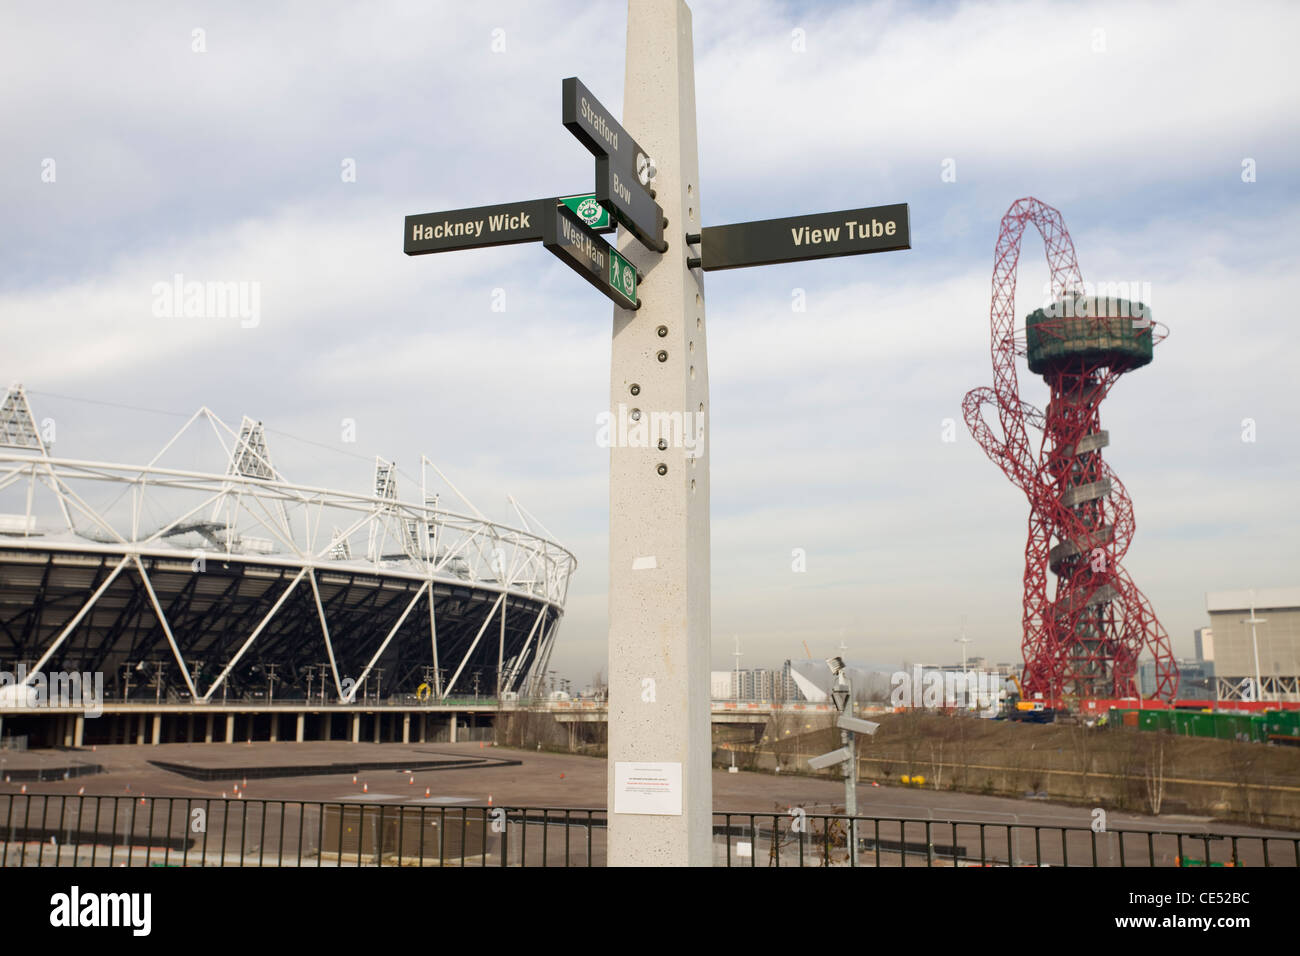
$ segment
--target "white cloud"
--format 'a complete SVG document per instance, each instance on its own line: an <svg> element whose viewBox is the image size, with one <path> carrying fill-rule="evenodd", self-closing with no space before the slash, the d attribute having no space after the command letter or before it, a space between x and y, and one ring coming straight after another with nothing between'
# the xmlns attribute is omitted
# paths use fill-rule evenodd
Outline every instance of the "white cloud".
<svg viewBox="0 0 1300 956"><path fill-rule="evenodd" d="M708 276L713 514L713 618L720 664L740 632L749 663L773 662L846 639L861 658L948 657L963 614L976 652L1004 661L1017 653L1026 502L974 445L959 418L963 393L989 382L988 281L999 217L1014 198L1032 191L1064 211L1087 279L1151 281L1156 316L1173 330L1151 366L1121 382L1103 410L1110 460L1134 496L1139 529L1127 564L1184 652L1212 587L1285 585L1296 572L1294 476L1300 436L1290 296L1297 229L1296 90L1287 42L1298 13L1282 4L1227 14L1207 6L997 4L921 10L883 4L798 10L765 2L736 13L713 1L694 3L704 200L736 220L900 200L912 202L912 251ZM608 451L595 445L595 416L607 402L610 307L536 246L406 259L396 242L403 214L561 192L589 177L589 157L558 124L558 79L576 72L611 106L621 99L623 14L579 18L576 4L437 9L313 6L313 13L223 14L204 25L170 12L123 34L104 11L67 23L35 9L3 12L1 122L23 148L0 157L0 203L14 211L0 244L13 263L0 277L0 376L42 391L186 412L206 402L230 420L246 412L267 422L277 463L301 482L365 488L375 453L412 471L426 452L491 516L509 520L508 492L536 513L581 561L555 663L581 681L604 664ZM59 417L61 453L147 458L175 425L35 396ZM153 318L150 289L180 272L189 280L261 282L261 323ZM1046 275L1039 238L1028 235L1022 256L1018 311L1036 307ZM1240 156L1264 155L1259 184L1239 182ZM958 157L959 184L940 187L938 161ZM39 157L59 157L58 184L39 183ZM207 26L209 54L189 53L189 29ZM358 183L339 182L343 156L358 158ZM1041 404L1044 388L1022 369L1022 393ZM357 444L339 443L340 419L357 421ZM489 52L493 27L507 30L507 55ZM807 29L808 53L788 50L793 27ZM793 547L808 550L808 573L790 572ZM1240 442L1240 420L1258 420L1258 442ZM1091 52L1092 29L1106 29L1107 53ZM941 442L942 419L956 418L956 442ZM790 311L794 287L807 292L807 312ZM495 288L506 289L506 312L490 309Z"/></svg>

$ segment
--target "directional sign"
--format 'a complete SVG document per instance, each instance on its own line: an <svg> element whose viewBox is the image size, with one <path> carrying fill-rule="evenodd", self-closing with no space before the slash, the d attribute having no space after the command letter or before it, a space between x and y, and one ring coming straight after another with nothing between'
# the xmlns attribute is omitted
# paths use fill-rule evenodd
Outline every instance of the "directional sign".
<svg viewBox="0 0 1300 956"><path fill-rule="evenodd" d="M910 249L910 224L908 204L899 204L702 228L700 244L702 269L709 271L849 255Z"/></svg>
<svg viewBox="0 0 1300 956"><path fill-rule="evenodd" d="M823 769L849 760L851 756L851 750L846 746L819 756L808 759L808 766L812 769Z"/></svg>
<svg viewBox="0 0 1300 956"><path fill-rule="evenodd" d="M612 113L604 107L575 76L562 80L562 123L596 157L611 157L618 166L636 173L639 161L642 165L647 161L646 154L614 118Z"/></svg>
<svg viewBox="0 0 1300 956"><path fill-rule="evenodd" d="M565 204L553 204L543 214L543 245L614 302L623 308L634 310L640 307L637 292L638 275L634 266L582 222Z"/></svg>
<svg viewBox="0 0 1300 956"><path fill-rule="evenodd" d="M598 232L611 232L615 227L591 193L559 199L544 199L408 216L404 219L404 252L408 255L418 255L486 246L505 245L542 239L542 221L544 209L562 201L576 212L582 220Z"/></svg>
<svg viewBox="0 0 1300 956"><path fill-rule="evenodd" d="M861 734L871 735L875 733L879 726L877 722L868 721L857 718L850 717L846 715L841 715L837 722L839 728Z"/></svg>
<svg viewBox="0 0 1300 956"><path fill-rule="evenodd" d="M639 184L630 170L618 166L611 157L598 157L595 162L596 181L595 198L619 223L627 228L648 248L661 253L668 249L663 237L663 215L660 207Z"/></svg>
<svg viewBox="0 0 1300 956"><path fill-rule="evenodd" d="M647 154L605 108L575 76L562 82L562 123L596 158L596 193L598 201L625 227L650 249L662 253L668 248L663 239L663 212L646 191L651 162Z"/></svg>

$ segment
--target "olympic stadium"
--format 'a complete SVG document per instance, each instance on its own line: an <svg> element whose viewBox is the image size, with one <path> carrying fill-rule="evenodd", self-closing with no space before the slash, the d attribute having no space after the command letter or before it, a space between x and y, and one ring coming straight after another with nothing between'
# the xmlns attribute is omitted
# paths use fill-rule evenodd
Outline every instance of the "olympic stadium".
<svg viewBox="0 0 1300 956"><path fill-rule="evenodd" d="M508 699L535 695L552 653L576 559L544 534L539 521L513 501L521 528L489 521L424 457L417 478L400 477L394 464L379 457L357 492L296 484L276 469L262 424L247 417L234 429L203 407L146 463L94 461L52 455L23 387L13 386L0 406L0 668L13 673L102 673L105 698L193 711L243 704L249 711L293 701L330 707L401 701L434 705L468 697ZM167 466L168 453L197 428L221 456L202 471ZM442 507L447 490L464 504L467 514Z"/></svg>

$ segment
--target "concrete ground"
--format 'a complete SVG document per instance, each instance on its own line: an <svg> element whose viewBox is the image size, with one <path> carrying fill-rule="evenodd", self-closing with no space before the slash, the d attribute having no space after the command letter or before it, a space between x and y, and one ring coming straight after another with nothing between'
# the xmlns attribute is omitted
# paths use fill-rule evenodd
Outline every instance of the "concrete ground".
<svg viewBox="0 0 1300 956"><path fill-rule="evenodd" d="M582 865L605 862L606 763L602 758L495 747L480 743L382 744L264 742L249 744L102 745L91 749L0 753L0 844L0 866L135 865L410 866ZM1299 835L1261 840L1269 832L1188 816L1147 817L1109 812L1104 833L1092 831L1093 809L1031 800L874 785L868 779L858 790L857 865L1175 865L1179 857L1289 866L1300 864ZM817 817L842 810L843 785L832 779L721 770L714 773L713 861L719 865L848 865L845 821ZM1196 835L1226 833L1243 837L1207 842ZM104 772L72 775L94 763ZM523 807L578 810L566 814Z"/></svg>
<svg viewBox="0 0 1300 956"><path fill-rule="evenodd" d="M44 768L47 773L80 764L100 764L106 772L63 780L25 782L28 794L138 795L221 799L236 796L236 785L245 799L370 802L400 805L484 806L543 807L604 809L606 805L606 764L603 759L565 754L513 750L480 743L358 744L338 741L297 743L123 745L0 754L3 772ZM858 815L925 820L1087 827L1093 823L1092 809L1031 800L891 786L873 786L865 780L858 790ZM844 806L843 784L833 780L758 772L715 771L713 804L716 812L786 813L791 806L804 806L810 813L831 812ZM1207 817L1164 815L1159 818L1108 810L1108 827L1202 833L1279 834L1283 832L1214 821ZM186 765L211 772L237 773L243 767L253 774L272 768L383 763L385 768L352 771L306 776L283 770L286 776L200 780L154 766L152 761ZM0 794L20 792L21 782L0 782ZM412 764L452 763L448 769L413 769ZM464 766L466 759L483 763Z"/></svg>

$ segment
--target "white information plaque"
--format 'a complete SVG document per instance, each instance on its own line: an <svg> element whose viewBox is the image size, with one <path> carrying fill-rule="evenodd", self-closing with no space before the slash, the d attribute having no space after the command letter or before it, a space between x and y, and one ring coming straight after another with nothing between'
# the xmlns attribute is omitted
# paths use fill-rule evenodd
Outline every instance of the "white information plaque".
<svg viewBox="0 0 1300 956"><path fill-rule="evenodd" d="M682 764L677 762L615 762L614 799L614 812L621 814L682 815Z"/></svg>

